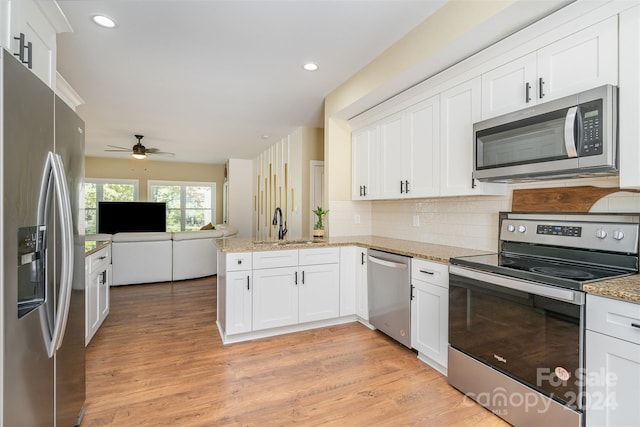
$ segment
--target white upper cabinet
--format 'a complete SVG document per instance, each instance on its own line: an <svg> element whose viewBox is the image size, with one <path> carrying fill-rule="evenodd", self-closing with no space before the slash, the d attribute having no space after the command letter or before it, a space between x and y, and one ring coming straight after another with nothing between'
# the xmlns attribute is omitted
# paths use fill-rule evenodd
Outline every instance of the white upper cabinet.
<svg viewBox="0 0 640 427"><path fill-rule="evenodd" d="M482 74L482 120L496 116L607 84L618 85L618 26L617 15L606 20L559 40L540 49L492 70Z"/></svg>
<svg viewBox="0 0 640 427"><path fill-rule="evenodd" d="M538 64L538 89L537 93L539 102L549 101L606 84L618 85L618 19L616 15L608 19L560 40L541 49L537 52Z"/></svg>
<svg viewBox="0 0 640 427"><path fill-rule="evenodd" d="M403 169L407 169L408 180L405 184L405 193L410 197L422 197L435 196L440 193L440 100L438 95L421 102L407 110L406 118L407 124L407 141L406 148L403 152L404 156Z"/></svg>
<svg viewBox="0 0 640 427"><path fill-rule="evenodd" d="M441 94L441 170L440 195L447 196L496 194L503 195L507 188L504 184L482 183L472 179L474 147L473 124L481 119L481 78L477 77L453 87Z"/></svg>
<svg viewBox="0 0 640 427"><path fill-rule="evenodd" d="M640 104L640 48L640 5L620 14L620 46L619 83L619 144L620 180L619 184L621 188L640 188L640 142L640 122L639 118Z"/></svg>
<svg viewBox="0 0 640 427"><path fill-rule="evenodd" d="M485 119L521 109L535 102L536 90L537 61L535 52L483 74L482 79L482 118Z"/></svg>
<svg viewBox="0 0 640 427"><path fill-rule="evenodd" d="M15 55L27 67L50 87L55 89L56 77L56 33L72 31L66 19L55 1L11 0L0 1L0 15L2 31L0 43Z"/></svg>
<svg viewBox="0 0 640 427"><path fill-rule="evenodd" d="M406 148L404 133L404 113L399 113L383 120L380 126L381 173L381 186L382 198L398 198L404 191L404 179L402 165L403 152Z"/></svg>
<svg viewBox="0 0 640 427"><path fill-rule="evenodd" d="M377 199L379 194L378 176L379 162L379 126L375 125L359 131L353 134L352 141L352 199L356 200Z"/></svg>
<svg viewBox="0 0 640 427"><path fill-rule="evenodd" d="M439 165L440 137L439 96L434 96L384 120L380 126L381 135L380 139L382 160L381 174L382 178L382 198L403 198L436 196L440 194L439 183L440 169Z"/></svg>
<svg viewBox="0 0 640 427"><path fill-rule="evenodd" d="M442 94L441 105L441 155L442 175L441 190L443 195L463 195L470 194L475 190L472 178L473 164L473 123L480 120L481 112L481 81L478 77L449 89Z"/></svg>

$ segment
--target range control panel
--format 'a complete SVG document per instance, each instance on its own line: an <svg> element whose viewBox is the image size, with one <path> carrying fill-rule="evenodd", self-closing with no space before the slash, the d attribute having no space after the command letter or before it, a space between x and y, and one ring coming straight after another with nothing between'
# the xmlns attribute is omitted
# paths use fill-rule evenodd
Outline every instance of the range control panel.
<svg viewBox="0 0 640 427"><path fill-rule="evenodd" d="M550 235L564 236L575 237L581 237L582 233L582 227L580 226L549 225L537 225L537 234Z"/></svg>
<svg viewBox="0 0 640 427"><path fill-rule="evenodd" d="M595 250L638 254L639 224L626 222L586 222L571 221L504 218L500 228L500 240L507 242L518 242Z"/></svg>

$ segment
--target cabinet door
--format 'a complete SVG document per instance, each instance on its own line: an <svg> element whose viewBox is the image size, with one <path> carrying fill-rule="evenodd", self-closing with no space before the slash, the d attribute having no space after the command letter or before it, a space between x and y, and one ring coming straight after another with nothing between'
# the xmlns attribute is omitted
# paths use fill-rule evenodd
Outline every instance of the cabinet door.
<svg viewBox="0 0 640 427"><path fill-rule="evenodd" d="M238 271L228 272L226 276L226 332L228 335L252 331L252 272L250 271Z"/></svg>
<svg viewBox="0 0 640 427"><path fill-rule="evenodd" d="M473 123L480 120L481 114L480 95L481 91L480 84L480 76L450 89L442 94L441 105L441 160L442 169L441 178L441 195L462 195L475 194L479 192L472 183L474 137L473 136Z"/></svg>
<svg viewBox="0 0 640 427"><path fill-rule="evenodd" d="M619 103L619 134L618 134L620 172L619 181L620 188L640 188L640 144L640 122L637 117L640 110L640 66L640 5L620 13L620 31L619 86L620 90Z"/></svg>
<svg viewBox="0 0 640 427"><path fill-rule="evenodd" d="M640 417L640 401L638 397L638 392L640 385L640 345L591 331L586 331L586 366L587 370L586 391L586 426L625 426L636 425Z"/></svg>
<svg viewBox="0 0 640 427"><path fill-rule="evenodd" d="M253 330L258 330L290 325L298 323L298 289L301 279L298 274L298 267L279 268L256 270L252 271L254 281L252 319Z"/></svg>
<svg viewBox="0 0 640 427"><path fill-rule="evenodd" d="M380 128L381 172L381 198L396 198L401 197L404 192L404 180L408 178L402 168L402 161L403 153L406 149L404 142L405 138L403 134L403 114L399 113L388 118L382 121Z"/></svg>
<svg viewBox="0 0 640 427"><path fill-rule="evenodd" d="M10 1L12 27L9 41L12 53L19 52L19 41L13 38L19 36L22 32L25 36L25 43L31 42L32 49L31 53L32 57L32 64L31 71L35 74L50 87L55 89L56 55L56 31L49 22L34 0Z"/></svg>
<svg viewBox="0 0 640 427"><path fill-rule="evenodd" d="M434 361L446 369L447 365L448 321L448 289L422 281L413 279L413 294L411 312L412 316L411 343L413 348Z"/></svg>
<svg viewBox="0 0 640 427"><path fill-rule="evenodd" d="M405 114L406 120L406 142L403 146L403 156L402 169L404 173L405 184L404 197L420 197L437 196L440 192L440 113L439 96L434 96L408 109Z"/></svg>
<svg viewBox="0 0 640 427"><path fill-rule="evenodd" d="M481 78L477 77L454 87L441 94L441 130L440 156L441 160L440 187L440 195L445 196L478 195L506 195L506 184L479 182L472 179L474 146L473 123L480 121L481 111L480 97L481 93Z"/></svg>
<svg viewBox="0 0 640 427"><path fill-rule="evenodd" d="M356 253L359 253L356 247L352 246L344 247L340 247L340 297L339 315L342 316L354 315L356 311Z"/></svg>
<svg viewBox="0 0 640 427"><path fill-rule="evenodd" d="M537 60L534 52L488 72L482 75L482 120L503 114L518 110L537 103Z"/></svg>
<svg viewBox="0 0 640 427"><path fill-rule="evenodd" d="M96 299L95 293L96 291L93 285L90 271L91 257L87 257L85 261L85 345L88 345L93 335L93 332L91 326L96 316L97 308L94 303Z"/></svg>
<svg viewBox="0 0 640 427"><path fill-rule="evenodd" d="M299 322L302 323L339 317L340 289L340 279L339 264L325 264L323 265L300 266L299 277Z"/></svg>
<svg viewBox="0 0 640 427"><path fill-rule="evenodd" d="M369 321L368 296L367 254L367 249L365 248L358 247L356 253L356 299L356 315L365 321Z"/></svg>
<svg viewBox="0 0 640 427"><path fill-rule="evenodd" d="M98 301L99 323L101 324L107 316L109 312L109 297L111 278L111 273L112 267L109 263L102 271L98 279Z"/></svg>
<svg viewBox="0 0 640 427"><path fill-rule="evenodd" d="M94 335L99 326L100 318L100 284L102 277L102 271L93 271L90 275L90 279L88 284L86 284L86 288L91 289L90 304L89 315L90 315L88 323L90 334L90 338Z"/></svg>
<svg viewBox="0 0 640 427"><path fill-rule="evenodd" d="M617 15L608 19L558 41L538 51L538 92L539 102L548 101L606 84L618 85L618 44Z"/></svg>
<svg viewBox="0 0 640 427"><path fill-rule="evenodd" d="M353 134L352 141L352 199L357 200L370 199L378 197L378 186L377 181L379 153L378 152L378 127L374 126L357 132Z"/></svg>

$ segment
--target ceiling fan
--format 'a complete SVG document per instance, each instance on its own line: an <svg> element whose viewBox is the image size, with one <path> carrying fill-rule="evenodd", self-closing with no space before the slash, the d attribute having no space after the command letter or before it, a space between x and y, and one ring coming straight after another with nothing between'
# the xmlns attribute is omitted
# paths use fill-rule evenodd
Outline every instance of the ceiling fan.
<svg viewBox="0 0 640 427"><path fill-rule="evenodd" d="M108 147L112 147L114 149L108 149L103 151L110 152L131 152L131 156L137 159L144 159L148 155L165 155L174 156L176 153L164 152L156 148L146 148L141 142L143 135L134 135L138 141L131 149L123 147L108 145Z"/></svg>

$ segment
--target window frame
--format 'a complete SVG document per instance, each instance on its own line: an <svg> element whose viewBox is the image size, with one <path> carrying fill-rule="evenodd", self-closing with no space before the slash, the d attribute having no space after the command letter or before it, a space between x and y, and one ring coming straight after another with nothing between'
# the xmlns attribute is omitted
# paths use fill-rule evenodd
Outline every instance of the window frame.
<svg viewBox="0 0 640 427"><path fill-rule="evenodd" d="M153 202L153 195L152 186L180 186L180 231L183 232L186 230L186 187L211 187L211 222L215 223L217 214L216 210L217 206L216 200L217 196L217 182L195 181L183 181L161 180L147 180L147 197L149 202Z"/></svg>
<svg viewBox="0 0 640 427"><path fill-rule="evenodd" d="M102 199L104 185L113 184L128 184L133 185L134 189L133 194L133 202L139 201L139 180L137 179L104 178L91 178L85 177L83 185L83 198L82 202L83 206L83 214L82 219L84 223L85 231L87 227L86 220L86 214L88 210L95 210L96 228L99 222L98 211L98 204ZM87 208L85 203L86 191L86 184L96 184L96 208ZM97 234L97 227L96 232Z"/></svg>

